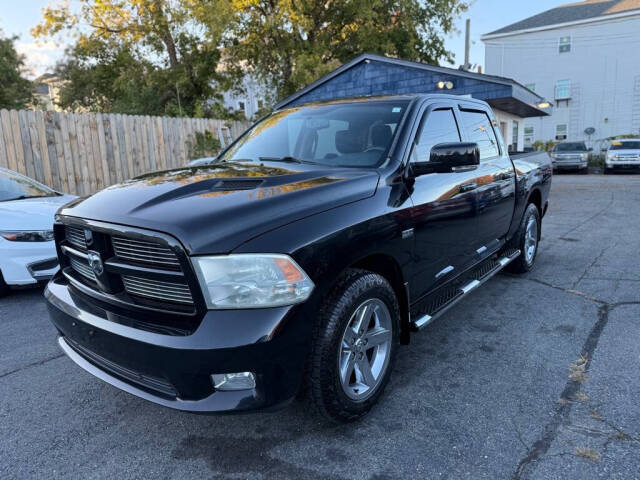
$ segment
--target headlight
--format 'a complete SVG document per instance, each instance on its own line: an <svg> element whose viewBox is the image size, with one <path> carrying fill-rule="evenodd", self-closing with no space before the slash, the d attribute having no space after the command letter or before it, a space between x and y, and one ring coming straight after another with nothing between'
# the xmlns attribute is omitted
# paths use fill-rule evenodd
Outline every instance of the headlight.
<svg viewBox="0 0 640 480"><path fill-rule="evenodd" d="M54 234L52 230L46 230L44 231L4 231L0 232L0 235L5 239L9 241L24 242L46 242L54 240Z"/></svg>
<svg viewBox="0 0 640 480"><path fill-rule="evenodd" d="M233 254L229 255L198 257L191 257L204 296L209 309L233 309L274 307L294 304L306 301L315 286L305 273L288 255L266 254Z"/></svg>

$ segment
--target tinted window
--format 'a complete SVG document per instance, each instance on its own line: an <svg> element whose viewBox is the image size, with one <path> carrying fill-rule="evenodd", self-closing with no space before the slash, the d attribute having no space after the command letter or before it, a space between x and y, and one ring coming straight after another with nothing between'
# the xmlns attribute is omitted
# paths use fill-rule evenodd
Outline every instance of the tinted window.
<svg viewBox="0 0 640 480"><path fill-rule="evenodd" d="M220 157L220 161L266 161L289 157L303 161L333 166L358 167L373 167L382 163L391 144L397 126L403 117L409 102L405 100L388 100L374 101L364 101L310 105L291 108L273 113L242 136L236 144Z"/></svg>
<svg viewBox="0 0 640 480"><path fill-rule="evenodd" d="M587 148L583 142L568 142L566 143L562 143L555 146L554 149L557 152L580 151L587 151Z"/></svg>
<svg viewBox="0 0 640 480"><path fill-rule="evenodd" d="M416 144L412 158L412 161L428 161L432 147L440 143L460 142L460 136L452 109L442 109L430 112L423 122L420 133L417 138Z"/></svg>
<svg viewBox="0 0 640 480"><path fill-rule="evenodd" d="M6 201L25 198L52 196L56 195L55 192L47 187L19 174L6 170L0 168L0 201Z"/></svg>
<svg viewBox="0 0 640 480"><path fill-rule="evenodd" d="M468 141L477 143L479 147L481 160L499 156L499 150L496 137L492 126L488 116L485 112L466 111L462 111L461 116L463 125L468 137Z"/></svg>
<svg viewBox="0 0 640 480"><path fill-rule="evenodd" d="M617 141L612 142L612 144L610 148L610 150L617 150L636 149L640 149L640 140L638 141L627 141L623 142Z"/></svg>

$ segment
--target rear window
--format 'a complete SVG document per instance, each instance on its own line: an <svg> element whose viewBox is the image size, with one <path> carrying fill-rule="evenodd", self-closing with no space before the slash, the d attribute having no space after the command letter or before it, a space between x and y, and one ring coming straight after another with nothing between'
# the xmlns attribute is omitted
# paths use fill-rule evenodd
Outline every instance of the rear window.
<svg viewBox="0 0 640 480"><path fill-rule="evenodd" d="M557 144L554 150L557 152L574 152L576 151L583 152L587 151L586 145L582 142L569 142L565 143Z"/></svg>
<svg viewBox="0 0 640 480"><path fill-rule="evenodd" d="M616 141L612 142L610 149L611 150L615 150L640 149L640 140L636 141L626 141L622 142L620 141Z"/></svg>
<svg viewBox="0 0 640 480"><path fill-rule="evenodd" d="M461 113L462 122L466 131L469 141L477 143L480 150L480 160L496 157L500 154L496 137L489 118L485 112L478 111L462 110Z"/></svg>

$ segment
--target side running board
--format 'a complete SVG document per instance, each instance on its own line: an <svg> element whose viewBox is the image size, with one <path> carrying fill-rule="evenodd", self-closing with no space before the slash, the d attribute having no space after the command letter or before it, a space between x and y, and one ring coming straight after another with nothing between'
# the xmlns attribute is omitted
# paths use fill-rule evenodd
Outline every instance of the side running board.
<svg viewBox="0 0 640 480"><path fill-rule="evenodd" d="M496 259L487 260L474 270L471 273L462 284L456 287L451 287L438 294L428 305L425 314L416 319L411 321L414 330L418 330L422 329L432 322L454 305L492 277L514 260L521 254L520 250L513 249L505 252L501 256Z"/></svg>

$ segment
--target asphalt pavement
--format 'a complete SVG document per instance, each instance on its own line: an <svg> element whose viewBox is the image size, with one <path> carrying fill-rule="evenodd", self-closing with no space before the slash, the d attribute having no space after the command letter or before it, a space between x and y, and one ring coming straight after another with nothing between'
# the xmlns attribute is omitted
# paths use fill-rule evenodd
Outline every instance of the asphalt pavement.
<svg viewBox="0 0 640 480"><path fill-rule="evenodd" d="M500 274L413 338L410 346L402 348L390 385L380 404L362 422L341 426L329 425L299 400L279 412L215 416L200 416L168 410L124 393L87 374L60 353L54 328L49 323L41 290L18 291L0 301L0 478L71 478L378 479L404 478L443 479L640 479L640 197L640 175L556 175L553 182L549 211L543 222L542 239L535 269L523 276Z"/></svg>

